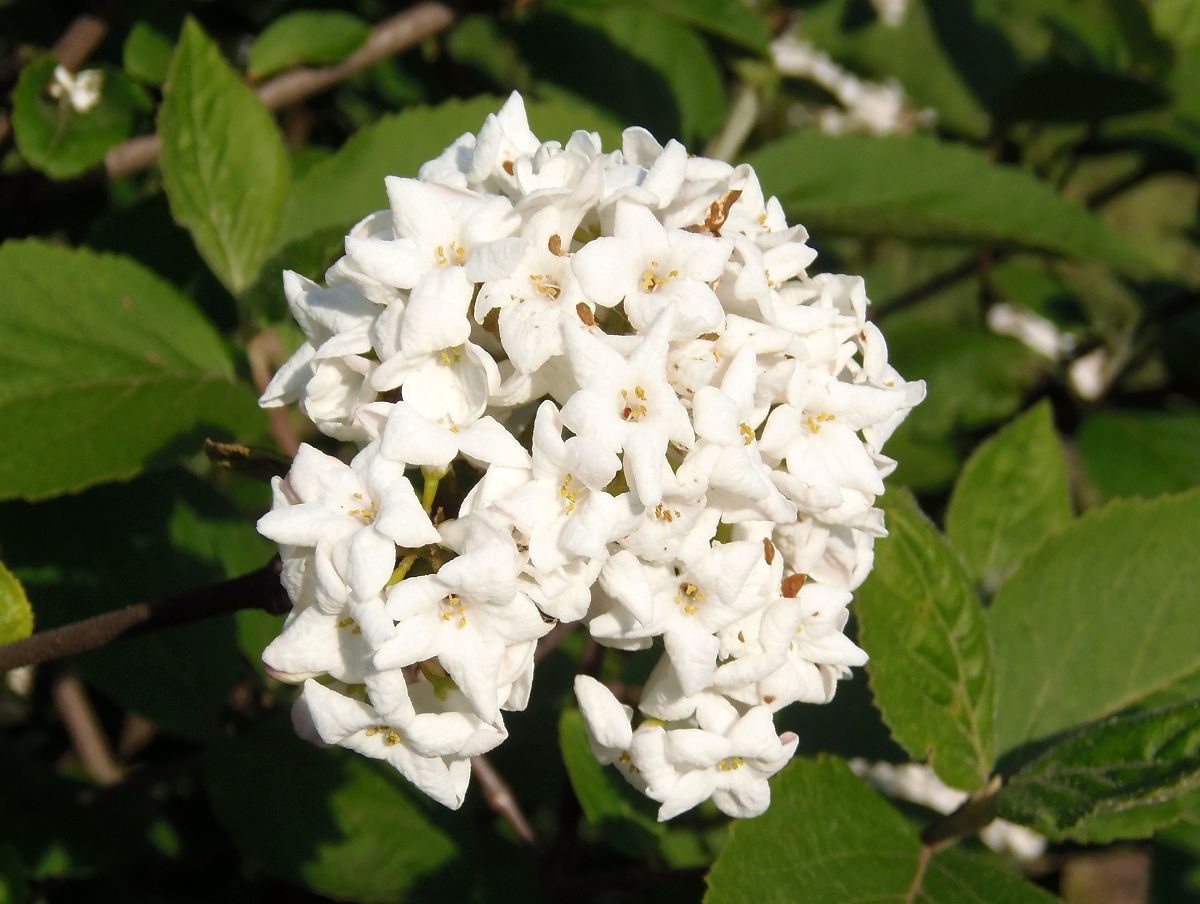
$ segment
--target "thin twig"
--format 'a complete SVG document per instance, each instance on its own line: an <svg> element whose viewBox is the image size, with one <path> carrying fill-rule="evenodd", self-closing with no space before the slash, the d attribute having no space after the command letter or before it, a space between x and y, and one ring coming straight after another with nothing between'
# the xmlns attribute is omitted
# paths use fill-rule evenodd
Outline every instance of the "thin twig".
<svg viewBox="0 0 1200 904"><path fill-rule="evenodd" d="M281 109L324 91L354 74L404 50L448 28L455 19L455 13L447 4L428 0L410 7L376 25L363 46L343 62L330 67L294 69L264 83L256 91L268 109ZM149 167L158 159L162 145L156 134L132 139L110 150L104 161L105 170L110 179L125 176Z"/></svg>
<svg viewBox="0 0 1200 904"><path fill-rule="evenodd" d="M72 655L102 646L118 638L162 629L227 614L244 609L262 609L276 614L290 610L290 603L280 583L281 561L276 557L264 567L240 577L177 594L159 602L137 604L35 634L23 640L0 646L0 673L23 666Z"/></svg>
<svg viewBox="0 0 1200 904"><path fill-rule="evenodd" d="M71 671L63 669L53 677L50 691L53 703L71 740L72 746L84 768L99 785L108 786L115 784L123 778L124 772L115 755L82 683Z"/></svg>
<svg viewBox="0 0 1200 904"><path fill-rule="evenodd" d="M531 847L538 847L538 838L535 831L523 813L510 787L486 757L479 755L472 758L472 768L490 809L507 822L521 839Z"/></svg>
<svg viewBox="0 0 1200 904"><path fill-rule="evenodd" d="M260 394L264 392L271 379L274 368L271 361L283 361L283 350L277 333L273 330L268 329L261 332L247 343L245 351L252 378ZM267 409L270 429L272 435L281 450L288 459L294 458L300 446L300 442L289 420L286 407L276 406Z"/></svg>

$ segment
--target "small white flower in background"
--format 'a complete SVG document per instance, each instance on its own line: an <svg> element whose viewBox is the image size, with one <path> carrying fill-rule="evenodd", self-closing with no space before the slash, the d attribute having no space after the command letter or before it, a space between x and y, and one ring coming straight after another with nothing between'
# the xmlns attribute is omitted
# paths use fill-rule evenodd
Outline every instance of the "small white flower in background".
<svg viewBox="0 0 1200 904"><path fill-rule="evenodd" d="M897 27L903 22L909 6L909 0L872 0L872 4L881 21L890 26Z"/></svg>
<svg viewBox="0 0 1200 904"><path fill-rule="evenodd" d="M574 686L594 754L659 804L665 820L708 800L733 817L757 816L770 802L769 780L797 749L795 735L776 733L772 715L793 702L825 703L866 654L844 635L853 593L871 569L874 539L885 534L875 499L894 465L882 445L925 392L889 367L883 335L868 321L866 288L857 276L806 273L815 256L802 226L789 226L778 200L764 196L753 169L689 155L677 141L661 144L641 128L626 129L621 149L604 153L597 135L577 131L565 145L537 140L515 93L476 135L465 134L412 178L387 179L388 207L356 224L322 285L285 273L285 293L306 340L263 392L264 407L296 402L322 433L358 447L340 458L304 445L258 528L279 545L293 611L263 657L272 676L305 686L293 714L300 735L389 762L422 791L451 808L462 805L472 758L506 739L503 712L525 709L532 693L537 643L559 622L580 622L601 645L620 650L658 649L659 660L636 708L622 704L596 679L580 675ZM809 66L822 77L842 78L830 60L815 56Z"/></svg>
<svg viewBox="0 0 1200 904"><path fill-rule="evenodd" d="M103 72L95 69L82 71L74 75L61 65L56 67L52 79L47 88L49 95L59 101L61 105L69 107L76 113L85 114L95 108L101 100L103 83Z"/></svg>

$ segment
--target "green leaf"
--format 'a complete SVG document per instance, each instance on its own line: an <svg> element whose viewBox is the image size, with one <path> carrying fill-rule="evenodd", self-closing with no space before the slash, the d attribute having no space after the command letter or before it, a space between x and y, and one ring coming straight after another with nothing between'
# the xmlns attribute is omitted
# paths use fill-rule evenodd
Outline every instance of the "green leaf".
<svg viewBox="0 0 1200 904"><path fill-rule="evenodd" d="M1191 47L1200 44L1200 7L1192 0L1156 0L1150 7L1150 13L1155 30L1164 38L1181 48Z"/></svg>
<svg viewBox="0 0 1200 904"><path fill-rule="evenodd" d="M1066 465L1052 419L1052 408L1045 401L1019 417L981 445L969 459L955 487L946 516L947 535L975 579L991 594L1021 561L1049 535L1070 521L1071 511Z"/></svg>
<svg viewBox="0 0 1200 904"><path fill-rule="evenodd" d="M454 859L458 847L454 838L424 814L398 774L386 766L341 749L320 750L295 737L286 719L275 719L209 748L204 765L205 784L216 815L231 839L251 864L264 872L333 898L377 904L406 901L418 879L431 875Z"/></svg>
<svg viewBox="0 0 1200 904"><path fill-rule="evenodd" d="M648 5L672 18L758 53L766 52L772 36L762 15L758 14L740 0L649 0Z"/></svg>
<svg viewBox="0 0 1200 904"><path fill-rule="evenodd" d="M917 828L859 779L839 759L823 758L815 760L796 760L772 781L772 806L761 818L735 823L729 843L708 876L707 904L790 904L799 900L812 904L843 904L850 901L898 904L913 900L937 904L960 904L973 901L1001 904L1043 904L1052 900L1049 895L995 865L992 859L950 850L932 856L922 882L918 877L921 848Z"/></svg>
<svg viewBox="0 0 1200 904"><path fill-rule="evenodd" d="M138 81L148 85L159 86L166 80L168 70L174 47L173 40L146 21L138 21L133 26L123 45L123 67L130 76Z"/></svg>
<svg viewBox="0 0 1200 904"><path fill-rule="evenodd" d="M158 123L163 144L161 162L164 184L175 220L190 231L200 253L221 281L236 295L252 284L268 255L280 223L289 183L289 166L282 139L270 113L221 56L220 51L194 20L188 19L169 70Z"/></svg>
<svg viewBox="0 0 1200 904"><path fill-rule="evenodd" d="M777 194L791 214L818 236L825 232L862 236L902 235L911 240L937 241L1022 249L1103 262L1118 269L1140 273L1148 267L1145 259L1080 206L1065 200L1024 170L992 164L983 152L921 136L879 138L796 133L773 142L750 156L767 191Z"/></svg>
<svg viewBox="0 0 1200 904"><path fill-rule="evenodd" d="M999 816L1028 826L1053 840L1071 840L1083 843L1106 843L1119 839L1147 837L1159 829L1174 822L1200 804L1200 699L1172 706L1122 714L1088 726L1057 741L1017 769L1005 783L998 798Z"/></svg>
<svg viewBox="0 0 1200 904"><path fill-rule="evenodd" d="M29 889L23 866L15 849L4 843L0 848L0 904L25 904L29 899Z"/></svg>
<svg viewBox="0 0 1200 904"><path fill-rule="evenodd" d="M652 131L661 142L673 136L690 144L719 130L726 113L725 88L720 70L705 40L689 28L646 5L572 3L558 3L524 23L518 36L525 59L529 62L535 77L612 111L623 122L640 124ZM571 53L562 53L563 46L571 46Z"/></svg>
<svg viewBox="0 0 1200 904"><path fill-rule="evenodd" d="M1052 62L1031 69L1023 73L998 96L994 104L997 116L1006 123L1026 122L1051 123L1096 123L1105 118L1131 115L1164 106L1168 98L1159 86L1129 76L1090 67Z"/></svg>
<svg viewBox="0 0 1200 904"><path fill-rule="evenodd" d="M249 55L249 73L256 81L300 64L335 64L345 59L363 45L370 33L370 25L357 16L346 12L302 10L286 14L271 23L254 42Z"/></svg>
<svg viewBox="0 0 1200 904"><path fill-rule="evenodd" d="M970 791L980 786L991 772L994 761L995 678L982 610L960 561L907 493L898 489L885 500L888 537L878 542L873 573L858 593L856 606L860 643L869 653L868 671L876 701L895 738L916 759L928 758L937 774L949 784Z"/></svg>
<svg viewBox="0 0 1200 904"><path fill-rule="evenodd" d="M1076 439L1079 452L1088 478L1103 499L1125 496L1150 496L1189 489L1200 482L1197 453L1200 448L1200 413L1188 410L1174 413L1157 411L1104 411L1094 414L1084 422Z"/></svg>
<svg viewBox="0 0 1200 904"><path fill-rule="evenodd" d="M1119 500L1087 513L1049 539L1022 562L986 612L997 663L997 735L1001 752L1120 711L1200 671L1200 651L1195 643L1195 613L1200 605L1200 557L1195 556L1195 537L1200 535L1200 490L1151 500Z"/></svg>
<svg viewBox="0 0 1200 904"><path fill-rule="evenodd" d="M415 177L421 164L437 156L446 146L466 131L478 132L488 114L499 109L504 100L486 95L466 101L454 99L435 107L414 107L380 119L357 133L331 157L313 166L306 176L297 182L288 200L281 233L274 246L277 252L330 227L344 230L369 213L387 206L384 179L387 175ZM602 129L610 141L620 131L594 110L563 100L528 103L531 126L540 138L566 140L575 129Z"/></svg>
<svg viewBox="0 0 1200 904"><path fill-rule="evenodd" d="M94 108L82 113L50 96L48 90L58 63L53 56L43 56L32 63L23 71L13 94L13 126L18 149L31 165L59 180L76 176L101 162L109 149L131 135L138 118L149 109L149 101L144 92L119 70L106 64L94 68L102 73L101 99Z"/></svg>
<svg viewBox="0 0 1200 904"><path fill-rule="evenodd" d="M20 640L33 633L34 615L25 591L20 582L3 563L0 563L0 645Z"/></svg>
<svg viewBox="0 0 1200 904"><path fill-rule="evenodd" d="M0 365L0 479L0 497L41 498L132 475L152 465L171 462L200 450L204 436L253 438L260 435L265 421L249 388L235 379L232 364L219 336L177 290L131 261L115 256L51 246L34 240L0 246L0 282L5 288L5 303L0 306L0 333L6 337Z"/></svg>
<svg viewBox="0 0 1200 904"><path fill-rule="evenodd" d="M666 834L666 827L657 821L644 796L635 794L614 769L603 766L596 760L590 749L582 717L577 709L565 708L559 719L559 745L571 785L588 821L598 829L603 839L617 849L633 857L641 857L657 849L658 841Z"/></svg>

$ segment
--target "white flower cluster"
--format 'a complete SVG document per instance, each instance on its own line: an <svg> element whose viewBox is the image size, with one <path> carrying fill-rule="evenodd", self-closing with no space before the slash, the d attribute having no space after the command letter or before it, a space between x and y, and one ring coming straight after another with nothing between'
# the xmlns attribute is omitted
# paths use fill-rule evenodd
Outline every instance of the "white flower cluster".
<svg viewBox="0 0 1200 904"><path fill-rule="evenodd" d="M280 545L294 611L263 657L274 676L305 684L293 717L302 735L389 761L422 790L451 808L462 804L471 760L506 739L503 711L522 710L530 697L537 642L558 623L584 621L597 643L624 650L648 649L661 636L666 651L642 693L640 725L601 683L582 676L575 687L596 754L661 805L664 820L709 798L735 817L759 814L769 802L767 779L793 755L797 738L775 733L772 714L794 701L827 702L840 679L867 656L842 634L852 593L871 569L873 540L884 533L882 512L872 505L893 465L881 446L925 391L890 368L883 336L866 318L867 298L859 277L805 274L814 256L802 226L788 226L778 201L764 198L753 169L689 155L675 140L663 146L640 127L625 130L621 151L602 152L598 134L577 131L566 144L539 141L530 131L521 97L514 95L477 133L463 135L412 179L387 178L390 207L357 224L323 288L290 272L284 280L290 307L308 339L268 385L262 405L297 402L323 433L360 446L349 464L304 445L258 529Z"/></svg>
<svg viewBox="0 0 1200 904"><path fill-rule="evenodd" d="M101 99L103 83L103 71L96 69L82 71L75 75L61 65L55 67L54 75L47 87L48 94L59 102L61 106L69 108L79 114L88 113L98 105Z"/></svg>

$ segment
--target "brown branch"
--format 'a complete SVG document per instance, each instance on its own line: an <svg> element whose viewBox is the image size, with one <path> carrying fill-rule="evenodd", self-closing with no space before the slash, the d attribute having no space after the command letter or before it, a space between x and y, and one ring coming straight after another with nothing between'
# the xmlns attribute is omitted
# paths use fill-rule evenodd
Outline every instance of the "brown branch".
<svg viewBox="0 0 1200 904"><path fill-rule="evenodd" d="M472 757L472 768L490 809L507 822L521 839L531 847L539 845L536 833L522 811L509 785L483 755Z"/></svg>
<svg viewBox="0 0 1200 904"><path fill-rule="evenodd" d="M363 46L343 62L329 67L293 69L264 83L257 89L258 96L269 109L281 109L324 91L352 75L412 46L450 26L455 19L455 13L447 4L428 0L410 7L376 25ZM110 150L105 159L105 170L110 179L125 176L150 166L157 160L161 150L161 142L156 134L132 139Z"/></svg>
<svg viewBox="0 0 1200 904"><path fill-rule="evenodd" d="M290 610L290 603L280 583L281 561L277 557L264 567L234 579L180 593L155 603L140 603L36 634L23 640L0 646L0 673L26 665L30 665L95 649L121 637L154 631L231 613L243 609L262 609L277 614Z"/></svg>
<svg viewBox="0 0 1200 904"><path fill-rule="evenodd" d="M82 682L69 670L61 670L53 679L50 690L52 701L71 740L72 746L85 770L102 786L110 786L122 780L124 773L105 734Z"/></svg>
<svg viewBox="0 0 1200 904"><path fill-rule="evenodd" d="M247 342L245 351L252 378L260 394L265 391L277 364L286 359L278 334L274 329L266 329ZM278 406L267 409L271 434L281 450L288 459L295 458L301 442L292 427L286 407Z"/></svg>

